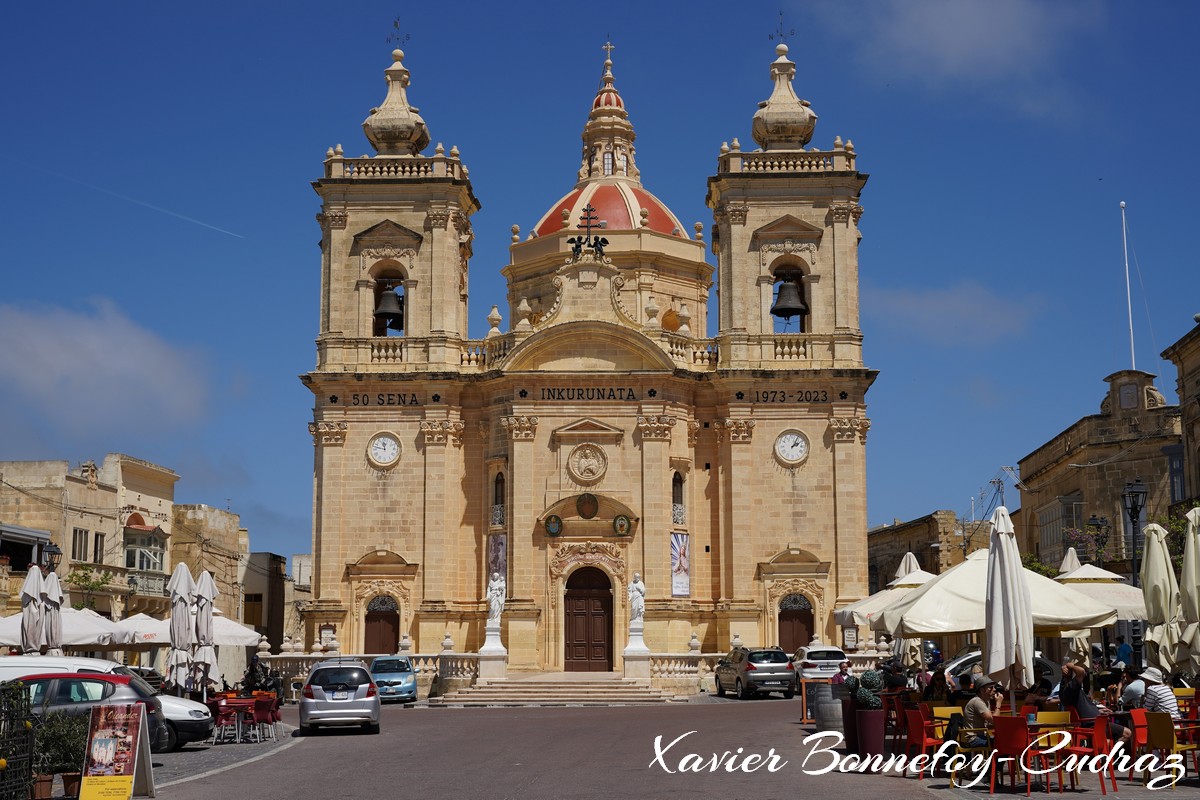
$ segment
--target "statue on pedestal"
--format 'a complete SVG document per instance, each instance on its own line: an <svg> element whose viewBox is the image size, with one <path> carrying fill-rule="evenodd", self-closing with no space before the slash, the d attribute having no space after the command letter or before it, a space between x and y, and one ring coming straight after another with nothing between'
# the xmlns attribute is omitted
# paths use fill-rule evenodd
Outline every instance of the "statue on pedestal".
<svg viewBox="0 0 1200 800"><path fill-rule="evenodd" d="M488 622L499 622L504 609L506 597L506 581L498 572L493 572L487 588L488 614Z"/></svg>
<svg viewBox="0 0 1200 800"><path fill-rule="evenodd" d="M640 621L644 618L646 588L641 579L640 573L635 573L628 590L630 617L630 621Z"/></svg>

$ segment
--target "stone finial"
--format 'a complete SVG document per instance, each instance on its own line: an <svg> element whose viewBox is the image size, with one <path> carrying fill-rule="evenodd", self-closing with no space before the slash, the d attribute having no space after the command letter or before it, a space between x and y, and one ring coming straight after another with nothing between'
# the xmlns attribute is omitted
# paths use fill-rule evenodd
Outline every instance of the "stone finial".
<svg viewBox="0 0 1200 800"><path fill-rule="evenodd" d="M340 157L344 156L344 151L342 146L340 143L335 145L334 152L335 156Z"/></svg>
<svg viewBox="0 0 1200 800"><path fill-rule="evenodd" d="M722 142L719 152L723 155L730 152L730 147L728 142Z"/></svg>
<svg viewBox="0 0 1200 800"><path fill-rule="evenodd" d="M403 633L399 643L399 653L405 655L410 654L412 647L412 643L408 633Z"/></svg>
<svg viewBox="0 0 1200 800"><path fill-rule="evenodd" d="M844 144L840 136L835 136L834 145L834 150L839 150L844 148Z"/></svg>
<svg viewBox="0 0 1200 800"><path fill-rule="evenodd" d="M445 151L444 145L440 142L438 142L435 147L435 153L438 157L444 155Z"/></svg>
<svg viewBox="0 0 1200 800"><path fill-rule="evenodd" d="M498 310L498 305L493 305L491 310L487 317L490 328L485 337L490 338L501 335L499 328L502 318Z"/></svg>
<svg viewBox="0 0 1200 800"><path fill-rule="evenodd" d="M698 638L698 634L694 631L692 631L690 640L688 644L689 652L694 653L698 653L701 648L701 644Z"/></svg>
<svg viewBox="0 0 1200 800"><path fill-rule="evenodd" d="M460 153L459 148L455 145L453 145L450 151L450 156L453 158L460 158Z"/></svg>
<svg viewBox="0 0 1200 800"><path fill-rule="evenodd" d="M454 643L450 631L447 630L441 643L442 651L447 653L453 651Z"/></svg>
<svg viewBox="0 0 1200 800"><path fill-rule="evenodd" d="M424 121L418 114L418 109L410 105L406 93L409 82L409 72L403 65L404 52L398 49L392 52L394 64L385 71L388 87L388 91L384 101L378 108L372 109L368 117L363 123L363 129L368 139L380 155L416 155L430 143L430 135Z"/></svg>
<svg viewBox="0 0 1200 800"><path fill-rule="evenodd" d="M731 151L736 152L740 152L741 148L739 140L735 137L732 141L731 147Z"/></svg>
<svg viewBox="0 0 1200 800"><path fill-rule="evenodd" d="M695 236L693 237L698 241L703 241L704 236L703 232L704 226L702 222L698 221L694 223Z"/></svg>
<svg viewBox="0 0 1200 800"><path fill-rule="evenodd" d="M331 145L326 152L326 158L329 159L334 157L334 150Z"/></svg>
<svg viewBox="0 0 1200 800"><path fill-rule="evenodd" d="M257 653L261 656L270 655L270 644L266 635L262 635L257 646Z"/></svg>
<svg viewBox="0 0 1200 800"><path fill-rule="evenodd" d="M645 228L649 226L649 211L645 208L641 208L639 213L640 217L640 227Z"/></svg>
<svg viewBox="0 0 1200 800"><path fill-rule="evenodd" d="M732 639L731 644L731 649L734 648L743 646L743 643L740 637L740 633L735 633Z"/></svg>
<svg viewBox="0 0 1200 800"><path fill-rule="evenodd" d="M650 295L644 308L647 319L645 325L648 328L656 328L660 327L660 322L657 318L660 309L656 303L653 296Z"/></svg>
<svg viewBox="0 0 1200 800"><path fill-rule="evenodd" d="M570 227L570 208L565 207L561 210L562 226L565 229Z"/></svg>
<svg viewBox="0 0 1200 800"><path fill-rule="evenodd" d="M752 120L752 134L756 142L765 150L801 150L811 140L817 118L807 102L797 97L792 86L792 80L795 75L795 64L786 58L788 49L786 44L781 43L776 47L777 59L771 64L771 77L774 82L774 88L770 97L760 105Z"/></svg>
<svg viewBox="0 0 1200 800"><path fill-rule="evenodd" d="M314 641L311 653L315 655L319 655L324 652L324 648L321 642L318 640Z"/></svg>
<svg viewBox="0 0 1200 800"><path fill-rule="evenodd" d="M691 317L687 304L681 304L677 313L677 317L680 323L677 333L685 335L691 334L689 325Z"/></svg>
<svg viewBox="0 0 1200 800"><path fill-rule="evenodd" d="M518 330L529 330L532 326L530 321L533 313L527 297L521 297L516 312L518 319L517 325L514 327Z"/></svg>
<svg viewBox="0 0 1200 800"><path fill-rule="evenodd" d="M516 224L511 226L511 242L516 243L520 241L520 226Z"/></svg>

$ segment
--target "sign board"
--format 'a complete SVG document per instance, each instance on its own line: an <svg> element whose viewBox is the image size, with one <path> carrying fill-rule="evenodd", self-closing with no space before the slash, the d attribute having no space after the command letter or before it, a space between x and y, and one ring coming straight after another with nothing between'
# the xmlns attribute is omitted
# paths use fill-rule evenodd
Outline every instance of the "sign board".
<svg viewBox="0 0 1200 800"><path fill-rule="evenodd" d="M842 650L852 650L857 649L858 643L858 629L855 627L842 627Z"/></svg>
<svg viewBox="0 0 1200 800"><path fill-rule="evenodd" d="M155 792L145 707L141 704L123 704L119 705L96 705L92 710L79 800L129 800L133 797L156 797Z"/></svg>

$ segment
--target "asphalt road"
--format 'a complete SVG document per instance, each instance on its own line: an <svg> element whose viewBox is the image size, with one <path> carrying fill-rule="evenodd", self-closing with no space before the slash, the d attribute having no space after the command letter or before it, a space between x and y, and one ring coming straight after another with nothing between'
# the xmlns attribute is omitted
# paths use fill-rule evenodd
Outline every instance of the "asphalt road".
<svg viewBox="0 0 1200 800"><path fill-rule="evenodd" d="M805 775L829 763L829 756L804 761L809 749L801 740L813 730L799 726L799 702L773 697L748 701L720 700L656 707L571 708L493 708L475 709L386 707L379 736L343 729L292 738L282 746L264 748L258 761L210 773L202 768L196 777L161 788L158 796L164 800L211 800L215 797L294 798L445 798L610 800L614 797L695 800L706 798L769 800L806 796L839 799L865 796L929 800L925 783L892 775ZM752 753L763 760L749 762L747 771L728 772L724 766L696 773L680 769L681 759L705 763L729 751L739 768ZM212 749L232 753L237 746L227 745Z"/></svg>

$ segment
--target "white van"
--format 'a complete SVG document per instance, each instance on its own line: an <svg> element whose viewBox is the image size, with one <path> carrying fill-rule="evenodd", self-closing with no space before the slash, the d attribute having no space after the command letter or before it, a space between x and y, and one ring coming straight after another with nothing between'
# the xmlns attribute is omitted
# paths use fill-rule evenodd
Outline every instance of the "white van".
<svg viewBox="0 0 1200 800"><path fill-rule="evenodd" d="M17 679L25 676L52 672L113 673L138 677L136 673L118 662L102 659L71 656L22 655L16 656L0 657L0 682ZM156 695L161 704L168 735L162 750L175 750L190 742L203 741L212 736L213 720L209 709L203 704L159 692Z"/></svg>

